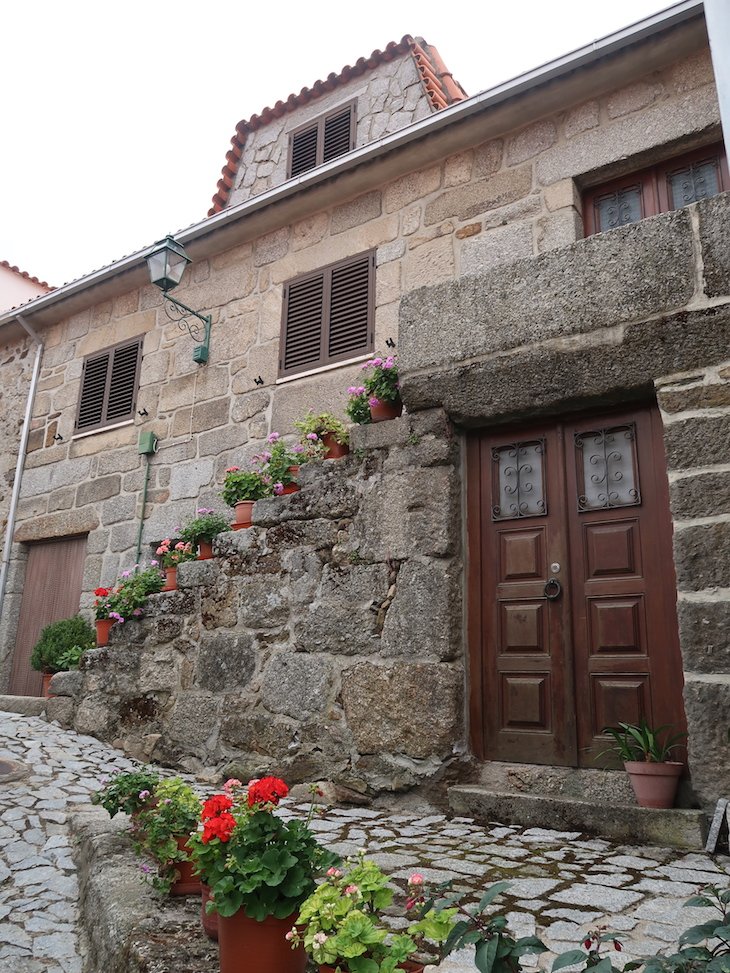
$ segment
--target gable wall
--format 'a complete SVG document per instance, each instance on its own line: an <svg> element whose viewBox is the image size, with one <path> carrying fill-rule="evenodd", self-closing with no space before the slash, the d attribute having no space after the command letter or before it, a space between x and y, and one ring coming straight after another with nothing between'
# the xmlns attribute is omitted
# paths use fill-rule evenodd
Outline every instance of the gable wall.
<svg viewBox="0 0 730 973"><path fill-rule="evenodd" d="M407 54L386 63L347 83L338 85L335 90L272 121L247 135L235 185L230 195L229 207L286 182L290 133L331 110L356 101L356 148L397 131L430 114L431 106L413 57Z"/></svg>

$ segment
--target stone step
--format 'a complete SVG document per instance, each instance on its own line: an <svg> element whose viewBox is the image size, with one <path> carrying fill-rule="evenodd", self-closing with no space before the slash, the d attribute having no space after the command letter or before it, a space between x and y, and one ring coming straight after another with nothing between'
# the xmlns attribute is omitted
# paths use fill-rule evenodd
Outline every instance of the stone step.
<svg viewBox="0 0 730 973"><path fill-rule="evenodd" d="M33 716L38 716L44 713L46 706L46 699L42 697L11 695L0 695L0 712L10 712Z"/></svg>
<svg viewBox="0 0 730 973"><path fill-rule="evenodd" d="M686 809L659 810L611 801L585 800L553 794L521 793L502 791L479 785L459 785L448 788L449 805L456 814L470 817L483 824L495 822L563 831L576 831L631 845L651 845L696 850L703 850L707 831L707 822L703 811Z"/></svg>

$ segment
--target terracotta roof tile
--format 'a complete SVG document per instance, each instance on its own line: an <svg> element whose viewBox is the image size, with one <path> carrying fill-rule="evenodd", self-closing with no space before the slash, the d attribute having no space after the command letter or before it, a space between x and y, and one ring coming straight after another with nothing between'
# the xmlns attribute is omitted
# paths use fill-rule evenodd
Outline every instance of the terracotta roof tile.
<svg viewBox="0 0 730 973"><path fill-rule="evenodd" d="M299 93L291 93L285 101L277 101L274 106L264 108L261 113L239 122L231 142L232 148L226 153L226 160L208 216L218 213L227 205L241 159L247 135L274 120L314 100L372 69L399 56L410 53L416 64L433 111L437 111L465 98L466 93L449 72L436 49L421 38L414 39L411 35L406 35L398 42L391 42L382 50L374 50L368 58L361 58L353 65L346 65L338 74L330 73L325 80L318 80L310 87L303 87Z"/></svg>
<svg viewBox="0 0 730 973"><path fill-rule="evenodd" d="M12 272L34 284L36 284L50 292L56 288L44 281L42 281L26 272L21 270L16 266L11 264L5 260L0 261L0 266L4 267Z"/></svg>

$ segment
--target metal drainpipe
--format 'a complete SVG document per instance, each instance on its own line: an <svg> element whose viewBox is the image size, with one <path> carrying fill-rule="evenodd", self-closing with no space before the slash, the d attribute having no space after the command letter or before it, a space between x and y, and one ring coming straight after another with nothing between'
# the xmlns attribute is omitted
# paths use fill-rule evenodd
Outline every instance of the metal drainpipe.
<svg viewBox="0 0 730 973"><path fill-rule="evenodd" d="M142 499L142 504L139 523L135 561L138 566L140 562L144 517L148 488L150 468L150 460L149 455L145 455L146 465Z"/></svg>
<svg viewBox="0 0 730 973"><path fill-rule="evenodd" d="M36 355L26 404L24 421L22 429L15 475L8 516L2 559L0 563L0 622L2 621L8 570L16 516L28 443L34 399L40 374L44 344L34 329L19 314L14 317L36 345Z"/></svg>
<svg viewBox="0 0 730 973"><path fill-rule="evenodd" d="M726 148L730 148L730 3L726 0L704 0L705 16L709 38L713 67L718 95L723 134Z"/></svg>

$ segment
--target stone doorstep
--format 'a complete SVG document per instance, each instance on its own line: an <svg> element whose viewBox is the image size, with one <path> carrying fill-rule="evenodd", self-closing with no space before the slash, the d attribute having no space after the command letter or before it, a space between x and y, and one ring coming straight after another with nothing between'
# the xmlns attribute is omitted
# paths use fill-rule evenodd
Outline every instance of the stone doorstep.
<svg viewBox="0 0 730 973"><path fill-rule="evenodd" d="M0 695L0 712L9 712L22 714L28 716L40 716L45 712L46 704L46 699L41 697L10 695Z"/></svg>
<svg viewBox="0 0 730 973"><path fill-rule="evenodd" d="M448 789L449 804L452 810L462 816L468 816L483 824L496 821L528 827L548 828L563 831L579 831L622 843L699 850L703 850L707 832L707 822L703 811L682 809L663 810L644 808L612 801L604 802L581 800L575 798L503 792L482 786L460 785Z"/></svg>

